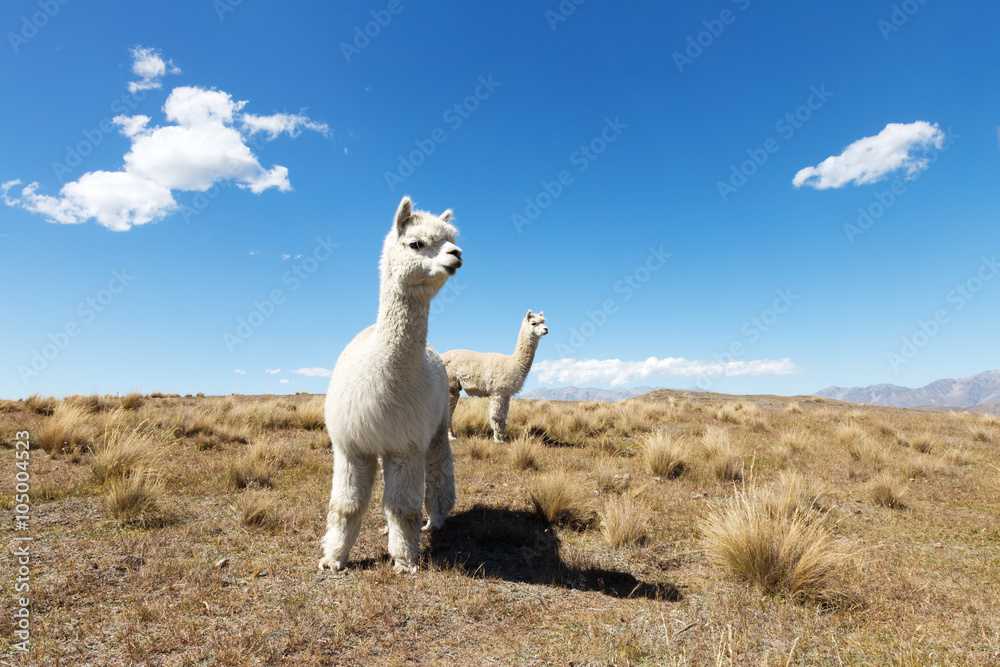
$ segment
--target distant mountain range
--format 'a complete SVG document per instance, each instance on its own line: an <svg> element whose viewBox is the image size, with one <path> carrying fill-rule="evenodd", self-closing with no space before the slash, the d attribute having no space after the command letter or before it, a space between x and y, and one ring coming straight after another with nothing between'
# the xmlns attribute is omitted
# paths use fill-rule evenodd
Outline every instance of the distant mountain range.
<svg viewBox="0 0 1000 667"><path fill-rule="evenodd" d="M913 389L891 384L882 384L853 388L829 387L815 393L816 396L843 401L899 407L965 407L980 406L1000 402L1000 369L980 373L966 378L937 380L923 387Z"/></svg>
<svg viewBox="0 0 1000 667"><path fill-rule="evenodd" d="M659 388L645 386L625 389L578 388L573 386L558 388L537 388L525 394L518 396L518 398L546 400L573 401L617 401L637 397L658 390Z"/></svg>

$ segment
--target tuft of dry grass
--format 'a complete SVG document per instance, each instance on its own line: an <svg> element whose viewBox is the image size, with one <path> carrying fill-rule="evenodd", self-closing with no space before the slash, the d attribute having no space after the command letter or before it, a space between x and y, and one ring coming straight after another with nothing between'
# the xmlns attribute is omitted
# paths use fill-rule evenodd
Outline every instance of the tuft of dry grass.
<svg viewBox="0 0 1000 667"><path fill-rule="evenodd" d="M244 527L265 530L273 530L279 527L282 522L278 504L274 495L265 491L255 490L240 496L237 502L237 509L241 518L241 523Z"/></svg>
<svg viewBox="0 0 1000 667"><path fill-rule="evenodd" d="M25 408L28 410L44 416L48 416L53 414L56 408L58 401L53 396L43 397L37 393L31 395L24 403Z"/></svg>
<svg viewBox="0 0 1000 667"><path fill-rule="evenodd" d="M521 436L514 440L510 447L510 461L512 466L518 470L534 470L539 469L544 450L541 444L534 438L530 436Z"/></svg>
<svg viewBox="0 0 1000 667"><path fill-rule="evenodd" d="M761 501L773 515L791 519L798 515L814 517L821 516L813 513L822 513L826 511L824 500L825 494L824 485L820 482L808 479L799 472L787 471L782 473L776 482L764 493L759 494Z"/></svg>
<svg viewBox="0 0 1000 667"><path fill-rule="evenodd" d="M549 523L579 527L588 523L589 502L578 485L565 474L551 473L534 478L529 488L529 498L537 513Z"/></svg>
<svg viewBox="0 0 1000 667"><path fill-rule="evenodd" d="M37 444L52 457L65 452L80 453L86 451L91 445L94 435L94 428L87 418L88 414L86 409L77 404L62 402L56 406L52 415L44 421L38 432L36 439Z"/></svg>
<svg viewBox="0 0 1000 667"><path fill-rule="evenodd" d="M299 405L292 420L295 427L306 430L321 430L325 428L325 398L322 396L314 396L308 401Z"/></svg>
<svg viewBox="0 0 1000 667"><path fill-rule="evenodd" d="M906 493L906 487L888 473L883 472L872 479L866 487L866 492L870 500L876 504L891 509L905 509L904 497Z"/></svg>
<svg viewBox="0 0 1000 667"><path fill-rule="evenodd" d="M125 423L110 427L94 445L90 460L90 467L95 480L100 484L104 484L112 480L129 477L144 471L154 469L163 459L163 449L159 434L148 425L129 426Z"/></svg>
<svg viewBox="0 0 1000 667"><path fill-rule="evenodd" d="M281 465L281 458L265 439L258 439L241 454L231 459L228 471L228 481L231 487L236 489L269 487L273 485L273 477Z"/></svg>
<svg viewBox="0 0 1000 667"><path fill-rule="evenodd" d="M798 453L806 449L809 441L809 436L807 431L799 426L794 428L785 428L779 435L778 444L792 454Z"/></svg>
<svg viewBox="0 0 1000 667"><path fill-rule="evenodd" d="M824 523L809 513L777 514L758 498L756 490L743 488L730 505L711 512L701 523L702 544L709 560L726 571L761 588L766 594L784 594L794 599L832 602L841 597L837 571L847 558Z"/></svg>
<svg viewBox="0 0 1000 667"><path fill-rule="evenodd" d="M161 525L167 521L168 516L163 507L164 485L161 479L149 470L136 469L131 474L110 479L105 490L105 499L112 515L120 522L146 528Z"/></svg>
<svg viewBox="0 0 1000 667"><path fill-rule="evenodd" d="M631 482L631 475L623 473L617 462L619 460L612 456L599 456L592 472L597 488L601 491L618 493L627 489Z"/></svg>
<svg viewBox="0 0 1000 667"><path fill-rule="evenodd" d="M466 450L471 458L478 461L485 461L491 459L495 451L495 445L491 438L477 438L470 438L466 440Z"/></svg>
<svg viewBox="0 0 1000 667"><path fill-rule="evenodd" d="M728 431L724 428L716 426L709 426L705 430L702 440L703 450L709 469L715 478L723 482L740 481L743 477L743 461Z"/></svg>
<svg viewBox="0 0 1000 667"><path fill-rule="evenodd" d="M974 424L969 426L968 430L972 439L977 442L989 443L994 441L994 431L988 426L981 424Z"/></svg>
<svg viewBox="0 0 1000 667"><path fill-rule="evenodd" d="M788 403L784 409L785 412L789 414L802 414L803 410L798 403Z"/></svg>
<svg viewBox="0 0 1000 667"><path fill-rule="evenodd" d="M853 424L847 424L839 427L837 431L837 439L846 449L851 458L855 461L864 465L869 465L877 468L882 466L884 462L883 455L884 451L881 445L864 430Z"/></svg>
<svg viewBox="0 0 1000 667"><path fill-rule="evenodd" d="M598 516L602 537L612 548L644 543L648 538L649 513L646 508L627 495L609 498L605 503Z"/></svg>
<svg viewBox="0 0 1000 667"><path fill-rule="evenodd" d="M137 391L135 391L123 396L120 400L120 407L125 410L138 410L144 403L145 399L142 393Z"/></svg>
<svg viewBox="0 0 1000 667"><path fill-rule="evenodd" d="M675 439L661 431L647 435L644 440L643 449L646 462L652 474L659 477L674 478L683 473L688 464L687 459L687 449L683 442Z"/></svg>

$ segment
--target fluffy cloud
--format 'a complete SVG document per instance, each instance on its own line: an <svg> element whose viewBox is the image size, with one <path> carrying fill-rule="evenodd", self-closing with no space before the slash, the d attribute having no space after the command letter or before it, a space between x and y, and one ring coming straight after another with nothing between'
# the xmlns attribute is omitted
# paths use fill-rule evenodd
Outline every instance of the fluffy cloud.
<svg viewBox="0 0 1000 667"><path fill-rule="evenodd" d="M796 187L809 186L818 189L838 188L853 182L859 185L877 182L896 170L905 169L907 178L912 178L928 166L928 159L923 153L933 148L940 149L944 146L945 134L937 124L932 125L924 120L908 124L890 123L877 135L860 139L847 146L840 155L829 157L816 166L803 168L793 177L793 183Z"/></svg>
<svg viewBox="0 0 1000 667"><path fill-rule="evenodd" d="M290 383L290 380L286 379L280 379L279 382L281 384L286 384Z"/></svg>
<svg viewBox="0 0 1000 667"><path fill-rule="evenodd" d="M282 371L279 369L265 369L265 372L272 375L280 373Z"/></svg>
<svg viewBox="0 0 1000 667"><path fill-rule="evenodd" d="M131 52L133 59L132 72L141 78L141 80L129 82L128 90L133 93L142 90L156 89L161 87L161 80L167 73L178 74L182 71L173 65L172 61L166 62L155 49L150 48L136 47Z"/></svg>
<svg viewBox="0 0 1000 667"><path fill-rule="evenodd" d="M565 359L540 361L535 363L531 371L537 373L539 382L546 383L558 382L571 384L608 383L612 386L619 386L627 383L649 378L676 377L695 377L719 375L730 376L792 375L800 370L790 359L772 360L732 361L728 362L687 360L683 358L663 358L650 357L643 361L622 361L617 359L601 360L585 360Z"/></svg>
<svg viewBox="0 0 1000 667"><path fill-rule="evenodd" d="M277 113L269 116L259 116L251 114L244 114L241 119L242 127L249 137L261 132L267 132L267 140L274 140L283 132L287 132L293 138L301 134L303 128L318 132L327 138L331 134L327 124L314 121L303 115Z"/></svg>
<svg viewBox="0 0 1000 667"><path fill-rule="evenodd" d="M256 194L272 188L284 192L291 189L287 168L278 164L265 169L245 141L256 132L268 132L274 140L282 131L296 137L305 128L330 136L328 127L300 115L276 114L272 116L242 115L242 109L248 102L234 100L228 92L189 86L172 89L163 107L165 118L170 124L153 127L147 115L120 115L112 119L122 135L131 140L131 149L124 155L122 171L94 171L64 185L57 196L39 194L37 181L22 187L18 196L11 190L22 183L18 179L0 185L0 194L7 205L21 207L56 223L77 224L92 219L111 230L122 231L163 218L178 208L173 191L206 191L218 182L231 182ZM168 65L151 49L138 48L132 52L136 60L133 70L145 79L137 85L159 87L151 84L166 72ZM247 134L241 133L237 126L244 128Z"/></svg>
<svg viewBox="0 0 1000 667"><path fill-rule="evenodd" d="M332 377L332 370L319 367L313 367L311 368L303 368L290 371L293 373L300 374L309 377Z"/></svg>
<svg viewBox="0 0 1000 667"><path fill-rule="evenodd" d="M235 369L234 372L234 373L242 375L245 375L247 371L239 369Z"/></svg>

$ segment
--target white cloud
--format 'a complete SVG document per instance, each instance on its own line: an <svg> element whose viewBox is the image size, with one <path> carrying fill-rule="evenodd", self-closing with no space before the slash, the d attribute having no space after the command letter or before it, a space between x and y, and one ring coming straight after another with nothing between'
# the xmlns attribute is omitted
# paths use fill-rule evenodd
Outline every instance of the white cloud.
<svg viewBox="0 0 1000 667"><path fill-rule="evenodd" d="M147 115L116 116L113 121L123 135L131 140L131 149L124 155L122 171L94 171L64 185L57 196L39 194L39 183L33 182L21 188L20 195L11 196L12 189L22 183L18 179L0 185L0 194L6 204L40 214L53 223L76 224L92 219L111 230L120 231L158 220L178 209L173 191L206 191L218 182L231 182L256 194L272 188L285 192L291 189L287 168L277 164L268 169L262 166L236 125L255 128L250 133L274 130L274 138L284 130L294 137L301 127L327 133L326 126L299 115L276 121L270 126L261 122L271 118L241 114L247 102L234 100L228 92L188 86L172 89L163 107L168 125L151 126L152 119ZM159 77L171 67L151 49L137 49L132 53L136 59L135 71L142 76Z"/></svg>
<svg viewBox="0 0 1000 667"><path fill-rule="evenodd" d="M800 369L790 359L770 360L734 361L728 362L687 360L683 358L663 358L650 357L643 361L622 361L617 359L601 360L585 360L565 359L540 361L535 363L532 372L538 373L538 381L544 383L566 383L571 384L608 383L612 386L619 386L631 382L648 378L677 377L697 377L718 375L739 376L782 375L797 373Z"/></svg>
<svg viewBox="0 0 1000 667"><path fill-rule="evenodd" d="M133 93L142 90L157 89L161 87L160 80L167 74L178 74L182 71L173 65L172 61L164 61L159 52L152 48L134 47L131 52L133 59L132 72L142 79L138 81L128 82L128 90Z"/></svg>
<svg viewBox="0 0 1000 667"><path fill-rule="evenodd" d="M290 380L286 379L280 379L279 382L281 384L286 384L290 383Z"/></svg>
<svg viewBox="0 0 1000 667"><path fill-rule="evenodd" d="M332 135L327 123L314 121L301 114L293 114L277 113L267 116L260 116L252 114L245 114L241 117L242 127L247 136L253 136L259 132L267 132L266 140L274 140L283 132L287 132L293 138L299 136L303 129L315 131L328 138Z"/></svg>
<svg viewBox="0 0 1000 667"><path fill-rule="evenodd" d="M299 374L310 377L332 377L332 370L319 367L313 367L311 368L303 368L290 371L293 373Z"/></svg>
<svg viewBox="0 0 1000 667"><path fill-rule="evenodd" d="M272 375L277 374L281 372L281 369L265 369L265 372Z"/></svg>
<svg viewBox="0 0 1000 667"><path fill-rule="evenodd" d="M858 185L878 182L897 170L906 169L906 178L912 178L928 166L928 158L922 154L932 148L940 149L944 146L945 134L937 124L932 125L924 120L908 124L890 123L876 136L862 138L847 146L840 155L829 157L816 166L803 168L793 177L793 183L796 187L809 186L818 189L838 188L853 182Z"/></svg>
<svg viewBox="0 0 1000 667"><path fill-rule="evenodd" d="M245 375L247 371L239 369L235 369L234 372L234 373L242 375Z"/></svg>

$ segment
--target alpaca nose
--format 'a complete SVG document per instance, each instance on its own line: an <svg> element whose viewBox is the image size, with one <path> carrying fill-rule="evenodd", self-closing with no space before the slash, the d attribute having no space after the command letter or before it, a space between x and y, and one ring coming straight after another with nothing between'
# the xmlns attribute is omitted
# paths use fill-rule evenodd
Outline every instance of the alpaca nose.
<svg viewBox="0 0 1000 667"><path fill-rule="evenodd" d="M456 246L449 250L448 249L448 254L455 256L459 263L457 268L460 268L462 266L463 262L461 258L462 252L461 248Z"/></svg>

